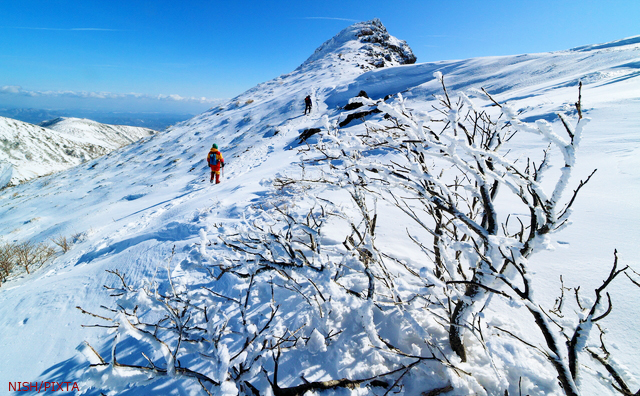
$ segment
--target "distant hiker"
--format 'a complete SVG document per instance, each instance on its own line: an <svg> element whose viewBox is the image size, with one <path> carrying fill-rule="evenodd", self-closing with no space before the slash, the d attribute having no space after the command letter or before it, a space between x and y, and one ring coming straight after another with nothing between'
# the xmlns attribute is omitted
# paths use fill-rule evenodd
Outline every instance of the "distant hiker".
<svg viewBox="0 0 640 396"><path fill-rule="evenodd" d="M215 180L216 184L220 184L220 172L221 168L224 168L224 160L218 148L217 144L213 144L211 149L207 157L207 162L211 169L211 177L210 182L213 183L214 179L215 174Z"/></svg>
<svg viewBox="0 0 640 396"><path fill-rule="evenodd" d="M304 113L306 116L307 112L310 114L312 106L312 101L310 96L308 94L305 99L305 111Z"/></svg>

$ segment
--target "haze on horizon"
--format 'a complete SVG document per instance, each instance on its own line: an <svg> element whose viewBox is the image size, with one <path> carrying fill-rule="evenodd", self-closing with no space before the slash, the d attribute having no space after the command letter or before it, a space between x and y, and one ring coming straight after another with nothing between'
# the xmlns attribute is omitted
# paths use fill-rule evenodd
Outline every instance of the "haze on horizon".
<svg viewBox="0 0 640 396"><path fill-rule="evenodd" d="M294 70L320 45L351 24L379 17L392 35L408 42L420 62L564 50L578 46L612 41L639 34L640 2L616 0L607 3L591 0L578 3L553 1L513 2L506 0L479 3L470 0L447 2L412 0L401 3L373 0L366 3L330 1L309 3L269 2L230 2L182 3L164 0L130 2L119 0L107 3L85 2L78 0L26 0L0 3L0 108L77 109L107 111L198 113L215 105L220 99L233 97L258 84Z"/></svg>

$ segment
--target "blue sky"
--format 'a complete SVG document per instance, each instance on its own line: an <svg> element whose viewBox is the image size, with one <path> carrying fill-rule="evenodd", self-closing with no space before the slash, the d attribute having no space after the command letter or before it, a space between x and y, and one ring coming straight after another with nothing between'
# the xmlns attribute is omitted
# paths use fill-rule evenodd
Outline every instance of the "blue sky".
<svg viewBox="0 0 640 396"><path fill-rule="evenodd" d="M408 42L420 62L498 55L555 51L583 45L611 41L640 34L640 1L566 1L562 0L534 1L521 0L487 1L398 0L338 1L179 1L151 0L147 1L41 0L0 1L0 107L85 108L145 111L188 111L196 113L211 107L210 99L232 97L259 83L292 71L321 44L352 23L379 17L392 35Z"/></svg>

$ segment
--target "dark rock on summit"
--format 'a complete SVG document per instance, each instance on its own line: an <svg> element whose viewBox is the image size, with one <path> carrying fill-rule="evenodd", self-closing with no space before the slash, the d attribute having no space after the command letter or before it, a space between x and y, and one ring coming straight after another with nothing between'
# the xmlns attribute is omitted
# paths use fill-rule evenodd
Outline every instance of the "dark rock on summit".
<svg viewBox="0 0 640 396"><path fill-rule="evenodd" d="M304 70L327 61L331 63L348 63L364 71L382 67L412 64L416 62L416 58L411 49L406 42L390 35L384 25L377 18L370 21L357 23L348 27L320 46L297 70Z"/></svg>

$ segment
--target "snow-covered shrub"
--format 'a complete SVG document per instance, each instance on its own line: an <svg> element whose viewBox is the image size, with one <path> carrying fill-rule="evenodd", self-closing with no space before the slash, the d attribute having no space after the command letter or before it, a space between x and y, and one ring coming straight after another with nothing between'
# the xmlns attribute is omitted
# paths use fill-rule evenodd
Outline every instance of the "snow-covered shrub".
<svg viewBox="0 0 640 396"><path fill-rule="evenodd" d="M15 245L7 243L2 243L0 246L0 284L5 281L9 277L13 270L15 265Z"/></svg>
<svg viewBox="0 0 640 396"><path fill-rule="evenodd" d="M42 265L55 255L55 250L43 243L36 243L32 241L24 241L24 242L14 245L13 252L15 256L15 264L18 266L24 268L28 275L33 268L33 267Z"/></svg>
<svg viewBox="0 0 640 396"><path fill-rule="evenodd" d="M32 241L25 241L21 243L10 242L12 243L0 243L0 284L5 281L14 273L19 269L23 269L29 274L35 266L39 267L55 255L55 250L44 243L36 243Z"/></svg>
<svg viewBox="0 0 640 396"><path fill-rule="evenodd" d="M51 239L52 242L61 249L63 253L64 253L68 252L71 248L72 243L73 245L72 239L67 238L66 236L60 235L56 237Z"/></svg>
<svg viewBox="0 0 640 396"><path fill-rule="evenodd" d="M119 284L109 288L117 300L108 317L93 315L111 322L116 335L108 359L88 345L81 347L91 365L86 374L85 386L117 392L131 386L144 385L161 378L174 377L190 379L192 384L212 393L292 395L312 390L361 387L379 395L397 386L401 378L407 375L429 378L426 390L447 389L458 371L439 350L447 335L434 318L425 317L422 304L416 301L405 306L397 304L392 277L387 273L375 246L375 212L369 209L361 192L351 191L361 216L349 217L332 203L297 190L298 200L293 200L290 187L285 186L274 193L273 206L250 209L243 222L233 227L225 226L214 238L202 229L199 243L193 245L187 257L174 268L167 266L165 279L156 274L153 282L142 288L131 288L122 274L115 272ZM340 241L323 230L328 222L350 231ZM138 353L117 354L121 347L133 340ZM482 389L473 378L467 376L463 382L471 389ZM280 199L283 193L290 199Z"/></svg>
<svg viewBox="0 0 640 396"><path fill-rule="evenodd" d="M585 349L592 325L607 315L601 308L605 288L621 273L616 264L591 303L582 305L574 320L553 320L561 308L544 309L534 297L535 283L527 258L547 245L549 235L567 224L572 205L585 180L572 192L567 189L584 120L560 115L564 129L557 133L548 122L523 123L514 110L487 97L488 105L480 106L463 94L453 101L445 89L435 114L411 114L401 96L391 103L370 100L367 105L380 111L377 122L367 122L365 130L336 129L341 117L322 119L326 132L312 148L303 148L312 155L302 162L302 176L276 178L269 205L247 208L241 223L217 225L201 230L199 241L183 248L178 264L169 263L144 287L129 286L124 275L115 271L119 283L110 289L116 300L108 316L97 316L110 322L115 335L108 358L87 345L81 348L91 364L84 384L115 393L133 386L143 386L162 378L185 379L183 388L208 394L289 395L340 388L353 389L353 394L445 394L559 394L558 382L566 395L577 395L578 356L589 354L609 371L608 356L598 349ZM396 244L419 251L398 258L381 237L381 208L394 211L392 221L408 225L406 235L394 235ZM531 135L546 147L540 155L509 151L508 144L517 135ZM539 331L539 338L529 341L514 317L524 314Z"/></svg>
<svg viewBox="0 0 640 396"><path fill-rule="evenodd" d="M380 99L369 106L385 114L379 121L365 123L366 132L334 129L329 122L325 122L327 131L324 141L315 146L317 155L308 159L307 164L329 163L320 177L308 177L308 182L338 185L384 200L430 236L431 243L408 234L407 243L415 243L425 255L427 266L403 262L407 272L424 283L429 288L422 297L431 302L430 309L447 322L448 346L461 361L476 366L469 371L486 386L491 376L479 371L480 355L487 355L492 365L497 370L498 389L513 387L521 376L536 377L535 368L512 367L514 356L534 353L545 358L554 369L565 395L580 394L576 384L579 354L584 353L592 322L604 318L595 313L602 310L600 295L612 280L627 269L618 270L615 264L610 276L596 292L598 297L593 305L583 309L577 324L560 325L550 317L550 310L542 308L535 296L535 278L531 274L528 257L548 246L550 234L561 229L568 223L573 202L591 175L571 192L568 188L583 127L588 121L581 113L580 98L576 104L577 116L573 124L568 115L559 113L560 131L554 131L553 125L544 120L528 123L521 121L515 109L499 103L484 91L487 105L481 106L463 93L453 100L446 89L442 74L434 73L444 91L433 114L414 114L407 109L401 94L392 105ZM515 331L496 326L489 307L497 297L503 306L529 311L546 347L538 348L517 336ZM539 139L540 154L512 152L509 143L517 135L529 135ZM498 352L496 335L509 337L530 351L506 354ZM545 382L552 390L554 379L538 377L537 382Z"/></svg>
<svg viewBox="0 0 640 396"><path fill-rule="evenodd" d="M74 233L71 237L71 243L74 244L78 243L83 242L87 239L88 235L92 233L94 231L92 230L89 231L79 232Z"/></svg>

